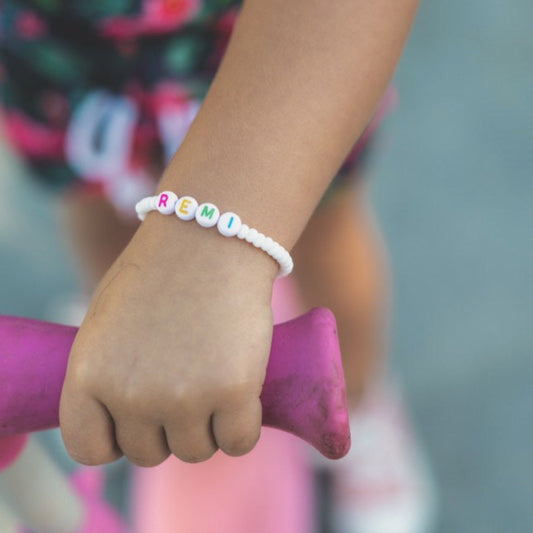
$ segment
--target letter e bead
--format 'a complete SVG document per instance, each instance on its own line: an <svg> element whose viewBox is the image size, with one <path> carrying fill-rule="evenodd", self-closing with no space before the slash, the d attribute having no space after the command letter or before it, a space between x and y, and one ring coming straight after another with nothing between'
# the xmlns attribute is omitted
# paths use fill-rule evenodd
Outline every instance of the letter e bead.
<svg viewBox="0 0 533 533"><path fill-rule="evenodd" d="M176 205L175 210L177 217L183 220L189 221L195 218L196 211L198 207L198 203L194 197L188 196L183 196Z"/></svg>

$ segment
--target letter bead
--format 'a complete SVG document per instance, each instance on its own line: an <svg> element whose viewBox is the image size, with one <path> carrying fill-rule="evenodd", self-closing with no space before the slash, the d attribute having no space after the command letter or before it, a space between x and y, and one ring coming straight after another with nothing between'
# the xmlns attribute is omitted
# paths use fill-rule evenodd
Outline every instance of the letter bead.
<svg viewBox="0 0 533 533"><path fill-rule="evenodd" d="M203 227L211 227L217 224L220 214L219 210L214 204L210 203L203 203L198 206L196 213L196 221Z"/></svg>
<svg viewBox="0 0 533 533"><path fill-rule="evenodd" d="M230 212L226 212L220 216L218 222L217 227L219 231L223 236L230 237L237 235L241 228L242 223L240 217L234 213Z"/></svg>
<svg viewBox="0 0 533 533"><path fill-rule="evenodd" d="M196 199L190 196L183 196L177 203L175 207L175 212L178 218L182 220L188 221L194 219L195 217L198 206Z"/></svg>
<svg viewBox="0 0 533 533"><path fill-rule="evenodd" d="M179 197L171 191L164 191L158 195L145 197L136 203L135 208L138 217L142 222L150 211L157 211L165 216L174 212L179 219L187 221L195 219L200 226L208 228L216 225L220 234L226 237L235 237L245 241L262 250L275 260L279 265L278 277L288 276L292 271L294 264L289 252L270 237L267 237L256 229L245 224L238 215L232 212L226 212L221 215L216 205L207 202L199 205L196 199L190 196Z"/></svg>
<svg viewBox="0 0 533 533"><path fill-rule="evenodd" d="M178 196L174 193L170 191L164 191L157 196L156 203L156 208L160 213L165 215L169 215L173 213L178 200Z"/></svg>

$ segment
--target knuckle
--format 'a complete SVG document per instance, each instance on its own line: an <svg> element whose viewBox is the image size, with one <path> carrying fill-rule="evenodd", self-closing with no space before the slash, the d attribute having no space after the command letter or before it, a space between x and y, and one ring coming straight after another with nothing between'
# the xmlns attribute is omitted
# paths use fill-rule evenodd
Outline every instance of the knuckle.
<svg viewBox="0 0 533 533"><path fill-rule="evenodd" d="M142 408L144 407L146 402L144 400L141 387L137 386L132 383L124 385L119 395L121 403L126 410L130 412L137 413L141 412Z"/></svg>
<svg viewBox="0 0 533 533"><path fill-rule="evenodd" d="M172 396L173 400L179 403L188 401L191 395L191 388L189 384L185 382L180 380L176 380L172 387L170 392Z"/></svg>
<svg viewBox="0 0 533 533"><path fill-rule="evenodd" d="M87 358L78 358L73 359L73 363L69 366L65 380L72 390L80 391L89 390L94 381L94 367L92 366Z"/></svg>
<svg viewBox="0 0 533 533"><path fill-rule="evenodd" d="M117 410L129 417L141 418L146 419L151 419L154 415L156 408L153 401L153 391L155 388L149 383L130 377L121 384L116 386L113 394L114 400L111 402L115 405Z"/></svg>
<svg viewBox="0 0 533 533"><path fill-rule="evenodd" d="M173 409L177 410L183 418L191 418L196 410L200 402L205 402L205 396L199 390L195 391L191 390L191 388L186 385L178 383L173 388L171 391L171 404Z"/></svg>

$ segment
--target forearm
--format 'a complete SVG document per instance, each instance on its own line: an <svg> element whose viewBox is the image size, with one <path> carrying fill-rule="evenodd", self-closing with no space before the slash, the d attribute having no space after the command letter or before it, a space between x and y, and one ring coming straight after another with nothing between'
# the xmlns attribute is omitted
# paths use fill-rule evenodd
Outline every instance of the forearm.
<svg viewBox="0 0 533 533"><path fill-rule="evenodd" d="M196 196L199 201L211 201L224 211L236 211L245 223L274 238L289 249L294 245L331 180L368 122L394 72L419 0L245 0L244 4L223 60L206 98L185 140L162 178L159 189L173 189L178 193Z"/></svg>

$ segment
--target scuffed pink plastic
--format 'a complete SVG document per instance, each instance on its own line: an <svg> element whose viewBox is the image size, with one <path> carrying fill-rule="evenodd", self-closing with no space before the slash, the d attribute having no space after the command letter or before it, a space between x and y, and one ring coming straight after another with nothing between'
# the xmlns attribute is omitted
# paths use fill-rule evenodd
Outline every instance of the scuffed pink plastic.
<svg viewBox="0 0 533 533"><path fill-rule="evenodd" d="M351 447L344 378L338 341L335 317L329 309L317 307L302 316L274 327L271 353L261 398L263 406L263 425L274 427L294 434L311 444L327 457L333 459L343 457ZM76 328L22 318L0 316L0 437L48 429L59 425L59 401L66 370L68 356L76 334Z"/></svg>

